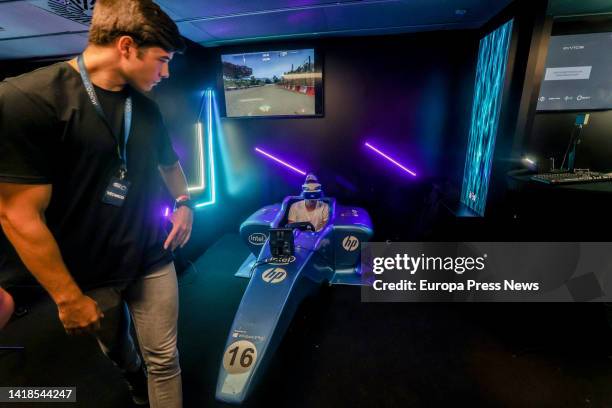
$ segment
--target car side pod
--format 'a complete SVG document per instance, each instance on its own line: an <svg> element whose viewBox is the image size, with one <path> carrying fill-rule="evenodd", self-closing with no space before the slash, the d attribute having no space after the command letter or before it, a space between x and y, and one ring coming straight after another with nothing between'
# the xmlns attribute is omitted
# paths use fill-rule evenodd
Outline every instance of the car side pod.
<svg viewBox="0 0 612 408"><path fill-rule="evenodd" d="M264 207L255 212L245 221L240 225L240 234L251 252L251 253L243 263L236 273L236 277L250 278L253 272L253 267L265 244L269 236L269 230L273 224L278 215L281 210L281 204L272 204Z"/></svg>
<svg viewBox="0 0 612 408"><path fill-rule="evenodd" d="M220 367L216 391L216 398L221 401L238 404L244 401L260 378L283 337L299 305L304 298L316 292L319 288L323 280L329 280L334 272L331 268L324 268L325 263L316 252L315 248L320 238L319 234L295 231L296 240L299 244L294 256L257 266L246 289L233 322L224 350L223 359ZM267 241L259 259L265 259L270 257L269 247ZM329 228L324 233L331 235L333 229Z"/></svg>

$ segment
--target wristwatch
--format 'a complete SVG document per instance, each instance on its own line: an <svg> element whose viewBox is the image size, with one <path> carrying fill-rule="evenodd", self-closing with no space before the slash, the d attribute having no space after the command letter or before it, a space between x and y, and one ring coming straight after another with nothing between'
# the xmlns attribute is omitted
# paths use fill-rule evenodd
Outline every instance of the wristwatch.
<svg viewBox="0 0 612 408"><path fill-rule="evenodd" d="M182 196L177 197L175 203L175 209L177 209L182 206L186 206L192 210L194 210L195 206L194 203L189 196L185 195L180 195Z"/></svg>

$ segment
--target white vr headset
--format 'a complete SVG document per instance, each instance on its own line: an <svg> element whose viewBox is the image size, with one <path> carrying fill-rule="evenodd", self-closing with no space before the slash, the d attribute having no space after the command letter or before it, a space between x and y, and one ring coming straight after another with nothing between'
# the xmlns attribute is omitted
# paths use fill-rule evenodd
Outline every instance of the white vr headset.
<svg viewBox="0 0 612 408"><path fill-rule="evenodd" d="M312 200L320 199L323 195L320 183L313 182L309 182L302 185L302 192L301 196L305 199Z"/></svg>

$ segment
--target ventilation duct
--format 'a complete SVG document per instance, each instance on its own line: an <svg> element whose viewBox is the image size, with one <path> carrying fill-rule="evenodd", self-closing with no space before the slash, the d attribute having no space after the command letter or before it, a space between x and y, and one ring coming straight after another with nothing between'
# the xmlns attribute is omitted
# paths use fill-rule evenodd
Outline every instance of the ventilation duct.
<svg viewBox="0 0 612 408"><path fill-rule="evenodd" d="M93 9L96 0L43 0L39 1L31 1L31 4L77 23L88 25L91 21Z"/></svg>

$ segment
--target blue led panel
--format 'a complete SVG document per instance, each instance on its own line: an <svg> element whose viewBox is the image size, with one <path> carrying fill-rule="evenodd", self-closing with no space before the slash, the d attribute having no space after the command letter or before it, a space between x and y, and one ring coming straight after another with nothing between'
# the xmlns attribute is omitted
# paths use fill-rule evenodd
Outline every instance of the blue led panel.
<svg viewBox="0 0 612 408"><path fill-rule="evenodd" d="M498 129L503 89L506 73L507 59L512 31L513 19L481 39L479 48L472 113L461 196L461 202L481 216L484 216L492 165L496 137Z"/></svg>

